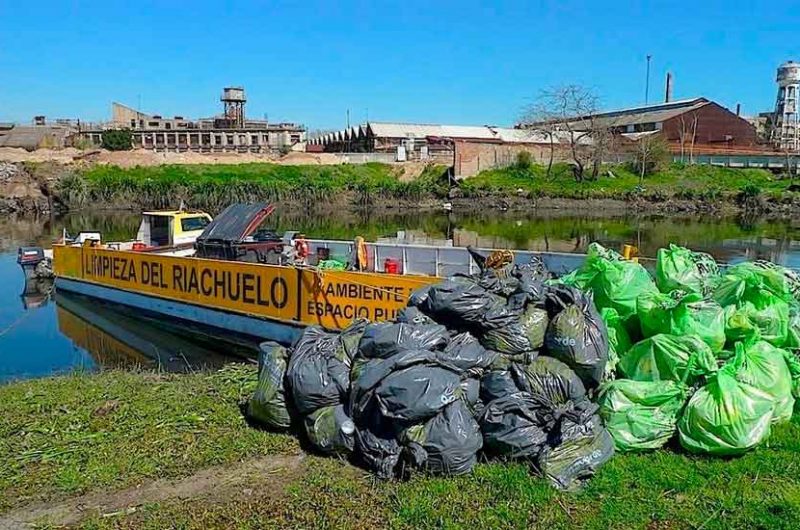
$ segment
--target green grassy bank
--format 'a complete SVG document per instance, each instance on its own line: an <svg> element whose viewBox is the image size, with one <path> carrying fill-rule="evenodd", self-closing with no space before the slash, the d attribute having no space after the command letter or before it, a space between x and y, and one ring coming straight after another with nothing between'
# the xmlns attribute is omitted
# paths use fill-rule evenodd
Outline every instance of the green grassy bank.
<svg viewBox="0 0 800 530"><path fill-rule="evenodd" d="M330 203L337 195L350 194L355 203L367 205L381 199L414 201L447 193L446 166L431 165L413 179L403 178L403 168L379 163L356 165L312 166L294 166L260 163L231 165L167 165L127 168L99 165L73 170L61 179L56 187L56 193L60 201L70 209L78 209L91 205L110 206L127 206L133 208L162 208L175 207L183 200L193 207L216 211L234 202L268 201L273 202L288 200L315 203Z"/></svg>
<svg viewBox="0 0 800 530"><path fill-rule="evenodd" d="M616 455L582 491L575 494L559 493L521 464L482 463L468 477L440 478L419 475L406 482L379 482L364 472L334 458L308 457L302 474L281 485L277 476L253 477L252 490L219 503L207 497L147 504L130 513L91 517L80 524L84 528L532 528L728 529L733 528L793 529L800 527L800 423L776 426L767 446L735 459L693 457L673 448L637 455ZM209 374L167 375L110 371L94 375L80 374L0 386L0 515L33 502L55 502L85 492L120 490L151 478L189 476L201 469L267 455L297 454L301 449L292 435L268 433L246 426L238 404L253 389L255 368L240 366Z"/></svg>
<svg viewBox="0 0 800 530"><path fill-rule="evenodd" d="M358 165L314 166L289 166L261 163L233 165L166 165L128 168L100 165L64 170L52 190L56 198L66 209L76 210L87 207L143 209L176 207L183 200L193 207L217 211L233 202L266 201L288 201L327 205L395 205L401 203L411 206L428 201L438 201L448 196L447 167L440 165L430 165L420 174L409 179L401 166L374 163ZM800 204L800 195L790 179L782 179L765 170L724 168L704 165L686 166L675 164L646 177L642 187L638 176L625 165L603 167L598 178L576 182L568 164L555 164L549 177L544 167L535 165L515 166L485 171L459 183L460 193L465 198L501 197L634 200L654 203L675 200L718 205L720 201L739 204L754 200L771 204ZM37 171L36 164L30 164L30 171Z"/></svg>
<svg viewBox="0 0 800 530"><path fill-rule="evenodd" d="M570 166L566 164L555 164L549 177L543 166L512 167L485 171L462 182L461 189L466 197L505 196L521 193L532 198L544 197L578 199L618 199L623 200L642 199L647 201L658 202L672 199L705 201L732 200L759 196L769 200L782 202L800 199L800 194L789 190L792 180L781 179L766 170L726 168L706 165L689 165L673 164L665 169L646 176L640 188L640 177L624 165L604 166L597 179L590 179L579 182L575 180Z"/></svg>

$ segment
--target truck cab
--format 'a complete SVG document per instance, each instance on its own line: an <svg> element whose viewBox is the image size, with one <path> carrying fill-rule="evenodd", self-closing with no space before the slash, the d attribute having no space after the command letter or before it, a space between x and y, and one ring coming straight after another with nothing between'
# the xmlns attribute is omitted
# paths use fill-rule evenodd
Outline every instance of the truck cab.
<svg viewBox="0 0 800 530"><path fill-rule="evenodd" d="M147 247L191 247L197 238L212 220L209 214L202 212L170 211L143 212L141 223L138 230L136 239Z"/></svg>

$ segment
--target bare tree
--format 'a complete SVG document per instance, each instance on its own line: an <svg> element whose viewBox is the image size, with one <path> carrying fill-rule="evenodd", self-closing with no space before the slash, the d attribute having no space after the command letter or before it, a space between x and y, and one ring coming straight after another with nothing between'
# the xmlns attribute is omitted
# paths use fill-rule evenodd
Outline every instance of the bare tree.
<svg viewBox="0 0 800 530"><path fill-rule="evenodd" d="M584 181L586 167L592 165L592 178L596 178L599 173L600 166L612 140L611 129L606 120L598 119L598 99L592 90L576 85L567 85L542 91L534 104L529 109L523 120L532 130L540 130L549 136L551 143L551 167L554 150L555 137L564 139L568 145L570 157L573 163L575 177L578 182Z"/></svg>
<svg viewBox="0 0 800 530"><path fill-rule="evenodd" d="M543 105L538 99L535 103L526 108L520 120L529 139L533 142L539 137L543 136L547 139L549 146L548 160L546 172L546 176L550 178L555 158L555 150L557 141L556 134L558 128L556 116L551 114L551 110ZM528 128L526 124L536 124Z"/></svg>
<svg viewBox="0 0 800 530"><path fill-rule="evenodd" d="M635 166L640 174L640 186L643 186L645 175L657 171L667 164L669 160L669 147L665 140L661 137L660 133L654 132L655 133L643 134L635 141L634 160Z"/></svg>

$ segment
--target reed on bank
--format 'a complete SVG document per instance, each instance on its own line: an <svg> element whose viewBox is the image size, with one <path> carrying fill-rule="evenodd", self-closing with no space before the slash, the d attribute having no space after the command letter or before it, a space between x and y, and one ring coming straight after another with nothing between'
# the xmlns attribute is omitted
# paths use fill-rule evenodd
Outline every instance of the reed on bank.
<svg viewBox="0 0 800 530"><path fill-rule="evenodd" d="M232 203L263 201L270 202L291 201L313 203L330 202L337 194L348 193L356 204L367 205L378 199L418 201L426 197L442 196L447 193L446 166L428 165L416 178L404 179L402 167L376 163L358 165L294 166L260 163L231 165L168 165L126 168L96 165L71 172L60 180L57 187L57 196L68 209L79 209L92 204L100 207L159 208L175 207L183 201L193 207L217 211Z"/></svg>

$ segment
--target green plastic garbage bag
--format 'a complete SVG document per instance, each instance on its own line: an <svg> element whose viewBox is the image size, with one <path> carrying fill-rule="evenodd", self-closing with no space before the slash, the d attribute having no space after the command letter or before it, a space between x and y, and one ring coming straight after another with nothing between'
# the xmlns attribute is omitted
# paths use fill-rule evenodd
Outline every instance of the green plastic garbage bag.
<svg viewBox="0 0 800 530"><path fill-rule="evenodd" d="M687 399L688 389L685 385L672 381L637 381L626 379L619 379L605 384L601 389L598 403L600 407L599 412L604 421L606 427L614 440L615 449L621 452L635 451L660 448L675 434L677 418Z"/></svg>
<svg viewBox="0 0 800 530"><path fill-rule="evenodd" d="M800 304L796 303L789 304L789 308L787 330L787 336L784 348L794 351L800 349Z"/></svg>
<svg viewBox="0 0 800 530"><path fill-rule="evenodd" d="M592 291L594 295L595 304L598 309L607 308L614 308L623 320L627 321L637 315L637 298L643 294L658 292L656 286L651 277L644 267L638 263L630 261L620 261L600 260L596 265L598 272L592 283Z"/></svg>
<svg viewBox="0 0 800 530"><path fill-rule="evenodd" d="M632 344L631 338L620 317L618 312L612 308L604 308L599 312L607 327L609 348L608 361L606 365L606 380L613 379L620 357L626 353L631 348Z"/></svg>
<svg viewBox="0 0 800 530"><path fill-rule="evenodd" d="M715 352L721 351L724 347L726 339L725 330L726 315L724 310L719 304L696 293L683 295L681 291L676 291L669 295L665 295L661 293L647 293L641 296L638 301L639 318L643 336L649 337L659 333L666 333L680 336L697 335Z"/></svg>
<svg viewBox="0 0 800 530"><path fill-rule="evenodd" d="M679 440L682 446L692 453L706 453L716 455L738 455L757 446L769 436L774 407L773 400L769 394L751 385L737 380L736 374L742 361L741 356L737 356L725 366L691 397L678 423Z"/></svg>
<svg viewBox="0 0 800 530"><path fill-rule="evenodd" d="M738 307L731 306L726 319L726 327L725 331L727 339L730 342L760 338L775 346L781 347L785 345L788 339L789 331L789 306L785 301L766 290L762 290L752 296L755 302L747 301L740 302Z"/></svg>
<svg viewBox="0 0 800 530"><path fill-rule="evenodd" d="M758 298L760 291L766 290L787 302L794 300L794 282L789 279L794 273L782 267L766 262L745 262L730 267L720 279L713 293L713 298L723 306L736 305L742 301L750 301L755 303L754 297Z"/></svg>
<svg viewBox="0 0 800 530"><path fill-rule="evenodd" d="M259 364L258 382L254 393L247 405L247 416L273 429L286 429L290 427L291 420L286 404L284 390L284 379L289 355L285 347L273 342L264 342L259 347L260 351L258 360Z"/></svg>
<svg viewBox="0 0 800 530"><path fill-rule="evenodd" d="M665 293L678 289L688 292L692 292L700 294L706 294L710 292L719 277L719 267L713 258L709 254L692 251L686 248L671 244L666 248L658 249L656 264L656 283L659 289Z"/></svg>
<svg viewBox="0 0 800 530"><path fill-rule="evenodd" d="M587 250L586 257L582 265L570 273L559 278L558 282L585 291L590 290L593 282L599 270L595 265L602 260L611 261L620 261L624 259L620 254L593 241L589 246Z"/></svg>
<svg viewBox="0 0 800 530"><path fill-rule="evenodd" d="M659 334L636 343L620 360L619 369L625 377L639 381L654 381L669 380L693 385L701 376L708 376L717 370L716 360L710 348L696 335L679 336L664 334Z"/></svg>
<svg viewBox="0 0 800 530"><path fill-rule="evenodd" d="M735 375L738 381L749 384L761 390L772 397L774 405L772 423L787 421L791 418L795 401L792 395L792 376L790 372L786 357L788 353L762 340L757 340L746 344L741 342L736 344L736 356L734 360L739 364Z"/></svg>

